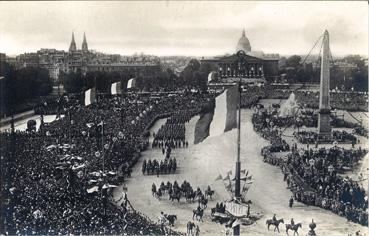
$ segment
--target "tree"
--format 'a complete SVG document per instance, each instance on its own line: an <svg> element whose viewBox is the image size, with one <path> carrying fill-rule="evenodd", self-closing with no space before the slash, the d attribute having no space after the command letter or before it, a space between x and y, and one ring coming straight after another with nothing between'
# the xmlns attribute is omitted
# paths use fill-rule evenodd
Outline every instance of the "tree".
<svg viewBox="0 0 369 236"><path fill-rule="evenodd" d="M6 62L4 75L5 79L1 83L2 89L1 100L1 105L6 107L0 111L4 114L9 114L10 108L14 108L18 105L24 104L27 100L41 96L44 96L48 94L52 91L52 81L48 74L47 70L40 68L27 67L27 68L16 69L8 64Z"/></svg>
<svg viewBox="0 0 369 236"><path fill-rule="evenodd" d="M297 55L294 55L286 59L286 67L291 67L296 69L301 66L300 61L301 63L301 57Z"/></svg>
<svg viewBox="0 0 369 236"><path fill-rule="evenodd" d="M86 85L90 83L87 82L86 84L81 72L82 71L78 71L75 73L76 72L71 72L67 74L66 73L62 73L61 76L61 80L63 84L65 90L69 93L78 93L82 92L84 87L86 87Z"/></svg>

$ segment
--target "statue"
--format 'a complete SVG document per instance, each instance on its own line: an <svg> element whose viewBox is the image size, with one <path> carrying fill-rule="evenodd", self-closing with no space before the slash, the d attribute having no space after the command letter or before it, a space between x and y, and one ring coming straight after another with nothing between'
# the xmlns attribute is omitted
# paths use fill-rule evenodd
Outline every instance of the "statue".
<svg viewBox="0 0 369 236"><path fill-rule="evenodd" d="M316 228L316 224L313 220L312 218L312 221L309 225L310 230L309 231L307 235L308 236L316 236L316 234L314 230Z"/></svg>

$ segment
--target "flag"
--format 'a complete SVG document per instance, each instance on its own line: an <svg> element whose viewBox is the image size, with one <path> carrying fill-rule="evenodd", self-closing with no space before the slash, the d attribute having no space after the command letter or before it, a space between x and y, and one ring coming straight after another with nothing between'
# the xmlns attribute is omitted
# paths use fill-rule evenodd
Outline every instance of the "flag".
<svg viewBox="0 0 369 236"><path fill-rule="evenodd" d="M111 86L111 94L113 95L122 94L121 86L121 82L115 82L117 83L113 83Z"/></svg>
<svg viewBox="0 0 369 236"><path fill-rule="evenodd" d="M245 184L244 184L242 188L242 191L241 192L244 197L245 197L247 193L251 186L251 184L254 182L250 182Z"/></svg>
<svg viewBox="0 0 369 236"><path fill-rule="evenodd" d="M214 180L217 181L222 179L222 175L220 175Z"/></svg>
<svg viewBox="0 0 369 236"><path fill-rule="evenodd" d="M130 88L134 88L136 85L136 79L135 78L132 78L128 81L127 86L128 90Z"/></svg>
<svg viewBox="0 0 369 236"><path fill-rule="evenodd" d="M228 175L222 180L227 181L225 180L230 180L230 176Z"/></svg>
<svg viewBox="0 0 369 236"><path fill-rule="evenodd" d="M201 115L195 126L195 138L194 143L196 144L201 142L208 136L212 137L220 135L232 129L237 127L237 110L239 99L239 95L238 86L233 86L226 90L215 98L215 105L213 111Z"/></svg>
<svg viewBox="0 0 369 236"><path fill-rule="evenodd" d="M242 182L243 181L251 180L252 179L252 175L248 176L241 178Z"/></svg>
<svg viewBox="0 0 369 236"><path fill-rule="evenodd" d="M85 92L85 98L84 103L85 101L85 106L87 106L94 102L96 102L96 93L95 88L92 88L86 91Z"/></svg>
<svg viewBox="0 0 369 236"><path fill-rule="evenodd" d="M229 184L225 186L226 190L228 191L232 191L232 187L231 184Z"/></svg>

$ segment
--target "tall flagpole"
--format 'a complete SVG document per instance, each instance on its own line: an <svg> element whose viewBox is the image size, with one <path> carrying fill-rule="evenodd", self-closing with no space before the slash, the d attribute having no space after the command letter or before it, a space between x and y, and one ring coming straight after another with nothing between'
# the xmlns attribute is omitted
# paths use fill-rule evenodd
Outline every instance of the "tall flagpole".
<svg viewBox="0 0 369 236"><path fill-rule="evenodd" d="M241 165L240 158L240 154L241 128L241 78L239 78L238 89L239 96L238 107L238 113L237 132L237 158L236 163L235 182L235 199L239 202L241 197L240 188L240 175ZM233 228L233 234L236 236L240 235L240 225L238 225Z"/></svg>

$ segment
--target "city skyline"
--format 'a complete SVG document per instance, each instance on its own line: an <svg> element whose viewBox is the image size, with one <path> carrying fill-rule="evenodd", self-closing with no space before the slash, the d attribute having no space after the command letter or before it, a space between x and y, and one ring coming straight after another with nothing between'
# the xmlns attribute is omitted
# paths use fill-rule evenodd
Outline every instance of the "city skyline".
<svg viewBox="0 0 369 236"><path fill-rule="evenodd" d="M81 49L84 31L89 44L89 48L100 52L127 55L141 53L162 56L214 56L235 52L235 46L244 28L253 50L269 53L278 53L282 55L307 54L320 35L327 29L330 33L330 43L333 56L339 56L349 54L367 55L368 49L368 2L277 2L260 2L173 2L143 2L137 3L127 2L0 2L0 6L2 17L0 24L0 51L10 55L16 55L26 52L35 52L42 48L53 48L67 51L74 31L77 48Z"/></svg>

